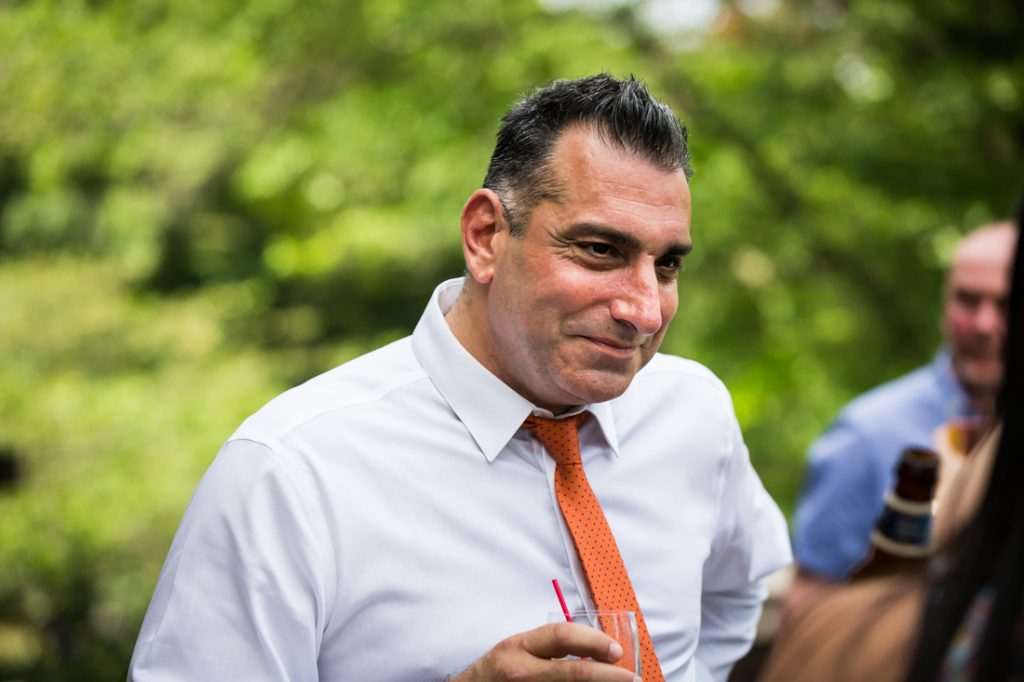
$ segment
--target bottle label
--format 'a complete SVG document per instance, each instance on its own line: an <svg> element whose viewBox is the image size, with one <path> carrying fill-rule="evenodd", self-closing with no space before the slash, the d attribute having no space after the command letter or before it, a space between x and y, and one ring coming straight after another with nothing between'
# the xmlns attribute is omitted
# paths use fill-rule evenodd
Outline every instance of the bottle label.
<svg viewBox="0 0 1024 682"><path fill-rule="evenodd" d="M896 497L890 493L887 497L885 507L872 534L872 542L882 549L899 556L914 557L926 555L930 549L930 535L932 519L932 508L930 503L913 503Z"/></svg>
<svg viewBox="0 0 1024 682"><path fill-rule="evenodd" d="M882 534L877 529L872 531L870 539L873 546L894 556L909 559L915 559L929 556L931 549L930 544L920 545L894 542Z"/></svg>

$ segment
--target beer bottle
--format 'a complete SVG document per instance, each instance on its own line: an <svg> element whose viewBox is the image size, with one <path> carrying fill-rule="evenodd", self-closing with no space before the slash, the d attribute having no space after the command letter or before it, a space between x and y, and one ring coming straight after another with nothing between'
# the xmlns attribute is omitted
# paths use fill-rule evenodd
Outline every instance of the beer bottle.
<svg viewBox="0 0 1024 682"><path fill-rule="evenodd" d="M897 467L895 487L886 494L885 506L872 531L868 556L854 575L854 579L897 573L923 572L931 551L931 530L933 514L933 503L939 467L939 457L935 451L914 445L903 450Z"/></svg>

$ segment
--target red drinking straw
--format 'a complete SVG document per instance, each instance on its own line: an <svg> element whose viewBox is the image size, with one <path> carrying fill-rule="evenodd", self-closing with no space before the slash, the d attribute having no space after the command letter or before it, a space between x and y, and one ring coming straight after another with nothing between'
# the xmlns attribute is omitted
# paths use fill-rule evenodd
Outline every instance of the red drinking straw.
<svg viewBox="0 0 1024 682"><path fill-rule="evenodd" d="M552 579L552 583L560 604L562 610L565 616L567 622L572 622L572 618L568 609L561 589L557 579Z"/></svg>

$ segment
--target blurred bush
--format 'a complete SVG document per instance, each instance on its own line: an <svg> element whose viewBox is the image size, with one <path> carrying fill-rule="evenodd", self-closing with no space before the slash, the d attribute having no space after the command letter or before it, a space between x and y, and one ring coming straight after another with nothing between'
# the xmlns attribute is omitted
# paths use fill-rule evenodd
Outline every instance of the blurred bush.
<svg viewBox="0 0 1024 682"><path fill-rule="evenodd" d="M730 387L756 464L772 493L788 511L799 484L804 448L840 405L857 392L927 360L938 343L938 293L949 248L966 228L1007 214L1022 183L1024 63L1018 44L1023 8L1007 0L977 4L743 0L714 3L701 21L670 30L650 9L664 3L483 1L461 6L394 0L270 0L240 4L155 0L23 1L0 5L0 351L0 679L112 679L123 676L138 626L184 504L220 444L246 415L280 390L411 330L435 282L461 273L457 217L463 201L481 182L500 113L530 85L601 71L642 76L690 125L697 174L693 180L695 251L680 282L682 306L664 348L708 363Z"/></svg>

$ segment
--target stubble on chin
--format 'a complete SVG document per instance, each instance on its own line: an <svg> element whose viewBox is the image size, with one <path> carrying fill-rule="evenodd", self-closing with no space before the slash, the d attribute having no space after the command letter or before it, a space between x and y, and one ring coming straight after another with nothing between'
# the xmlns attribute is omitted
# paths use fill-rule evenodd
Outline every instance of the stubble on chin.
<svg viewBox="0 0 1024 682"><path fill-rule="evenodd" d="M963 360L956 367L956 373L960 382L969 393L982 396L993 394L998 390L1002 379L1003 369L1000 363L986 361L982 367L980 361Z"/></svg>
<svg viewBox="0 0 1024 682"><path fill-rule="evenodd" d="M570 390L577 398L580 404L602 403L617 398L627 391L635 378L636 372L631 370L627 372L605 370L601 369L588 369L576 375L570 385Z"/></svg>

